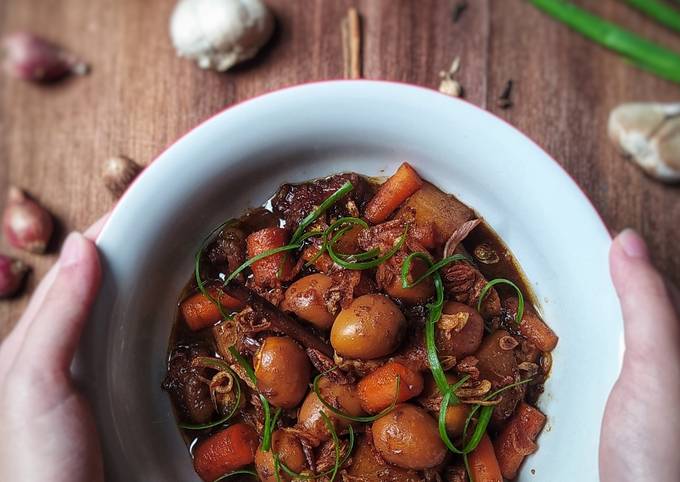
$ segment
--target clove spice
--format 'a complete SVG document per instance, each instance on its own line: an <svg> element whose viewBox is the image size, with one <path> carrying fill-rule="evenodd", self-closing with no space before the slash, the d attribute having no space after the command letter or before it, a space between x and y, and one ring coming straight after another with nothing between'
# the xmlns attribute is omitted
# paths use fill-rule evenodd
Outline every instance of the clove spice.
<svg viewBox="0 0 680 482"><path fill-rule="evenodd" d="M513 90L514 82L511 78L507 82L501 94L498 99L498 106L502 109L507 109L512 107L513 103L511 99L511 95Z"/></svg>
<svg viewBox="0 0 680 482"><path fill-rule="evenodd" d="M452 22L457 23L469 5L467 0L461 0L455 4L452 10Z"/></svg>
<svg viewBox="0 0 680 482"><path fill-rule="evenodd" d="M344 68L344 74L345 78L354 79L359 79L362 77L361 60L361 45L362 41L360 17L356 8L353 7L348 10L347 15L341 22L341 29L343 50Z"/></svg>

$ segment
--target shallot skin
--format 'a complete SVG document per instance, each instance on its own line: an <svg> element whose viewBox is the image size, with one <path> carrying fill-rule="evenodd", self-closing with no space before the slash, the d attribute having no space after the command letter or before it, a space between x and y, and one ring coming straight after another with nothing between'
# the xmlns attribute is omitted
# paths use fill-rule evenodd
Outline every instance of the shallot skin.
<svg viewBox="0 0 680 482"><path fill-rule="evenodd" d="M15 294L21 286L23 280L28 271L28 266L23 262L4 255L0 254L0 298L7 298Z"/></svg>
<svg viewBox="0 0 680 482"><path fill-rule="evenodd" d="M72 74L82 75L88 72L88 66L83 61L61 47L43 38L28 32L17 32L3 37L0 47L4 53L3 69L10 75L21 80L37 82L49 82L56 81Z"/></svg>
<svg viewBox="0 0 680 482"><path fill-rule="evenodd" d="M44 252L52 235L53 229L52 217L42 206L30 199L18 188L10 186L7 199L7 205L4 211L2 223L3 233L8 242L14 247L39 254Z"/></svg>

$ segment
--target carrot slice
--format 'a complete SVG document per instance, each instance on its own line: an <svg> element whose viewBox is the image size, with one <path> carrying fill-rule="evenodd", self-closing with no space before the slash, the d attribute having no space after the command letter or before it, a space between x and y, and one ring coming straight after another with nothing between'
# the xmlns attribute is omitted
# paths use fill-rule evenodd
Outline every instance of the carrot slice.
<svg viewBox="0 0 680 482"><path fill-rule="evenodd" d="M258 445L258 436L256 431L250 426L243 423L237 423L212 435L199 444L194 451L194 469L205 482L210 482L232 471L253 463Z"/></svg>
<svg viewBox="0 0 680 482"><path fill-rule="evenodd" d="M412 370L399 362L391 361L375 370L360 380L357 387L362 408L369 413L377 413L391 405L394 401L397 388L397 377L399 377L399 391L396 402L403 402L417 396L423 390L424 380L420 373Z"/></svg>
<svg viewBox="0 0 680 482"><path fill-rule="evenodd" d="M495 440L494 445L502 475L509 480L515 478L525 457L537 450L536 439L544 427L546 420L545 415L535 408L523 402Z"/></svg>
<svg viewBox="0 0 680 482"><path fill-rule="evenodd" d="M365 219L374 224L378 224L386 220L392 212L398 208L406 199L422 187L424 183L413 168L407 163L403 163L393 175L384 183L379 188L376 194L368 203L365 208L364 215Z"/></svg>
<svg viewBox="0 0 680 482"><path fill-rule="evenodd" d="M180 302L180 310L186 323L193 332L211 326L220 321L222 317L217 305L202 293L197 293ZM242 307L242 303L239 299L234 298L223 292L216 287L209 287L206 290L214 300L218 300L226 309L237 309Z"/></svg>
<svg viewBox="0 0 680 482"><path fill-rule="evenodd" d="M497 458L489 436L485 434L476 448L469 454L468 459L470 469L474 482L503 482L503 479Z"/></svg>
<svg viewBox="0 0 680 482"><path fill-rule="evenodd" d="M519 328L520 333L540 350L546 352L552 351L556 346L558 342L558 337L554 332L537 314L530 310L525 310ZM505 300L504 304L511 314L515 318L518 302L517 298L512 297Z"/></svg>
<svg viewBox="0 0 680 482"><path fill-rule="evenodd" d="M281 252L264 258L255 262L251 266L255 283L259 286L269 288L273 288L280 285L281 281L285 281L291 279L293 268L293 260L289 253ZM246 239L248 257L251 258L264 252L273 249L281 247L286 245L288 241L288 231L279 227L268 227L255 232L249 235Z"/></svg>

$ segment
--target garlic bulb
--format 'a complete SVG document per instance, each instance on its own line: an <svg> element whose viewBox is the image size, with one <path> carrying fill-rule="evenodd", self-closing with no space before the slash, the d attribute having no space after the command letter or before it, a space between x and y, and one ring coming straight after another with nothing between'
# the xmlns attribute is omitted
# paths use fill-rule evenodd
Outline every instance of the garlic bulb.
<svg viewBox="0 0 680 482"><path fill-rule="evenodd" d="M170 23L171 40L180 56L194 59L201 68L225 71L239 62L253 57L270 38L274 27L274 18L264 3L259 0L179 0L173 12Z"/></svg>
<svg viewBox="0 0 680 482"><path fill-rule="evenodd" d="M620 105L611 112L609 119L609 134L612 140L636 163L650 175L664 182L675 182L680 181L680 103L629 103Z"/></svg>

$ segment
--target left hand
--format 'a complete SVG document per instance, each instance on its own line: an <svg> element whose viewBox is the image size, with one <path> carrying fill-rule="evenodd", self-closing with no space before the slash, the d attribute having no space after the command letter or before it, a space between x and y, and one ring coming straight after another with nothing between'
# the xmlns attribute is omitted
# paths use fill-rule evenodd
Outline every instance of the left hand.
<svg viewBox="0 0 680 482"><path fill-rule="evenodd" d="M69 370L83 329L99 287L101 271L96 247L92 240L103 224L103 219L90 229L86 236L76 232L68 235L58 261L40 283L25 312L13 330L0 345L0 412L4 416L0 428L0 481L96 482L104 480L100 446L93 417L88 403L75 387Z"/></svg>

